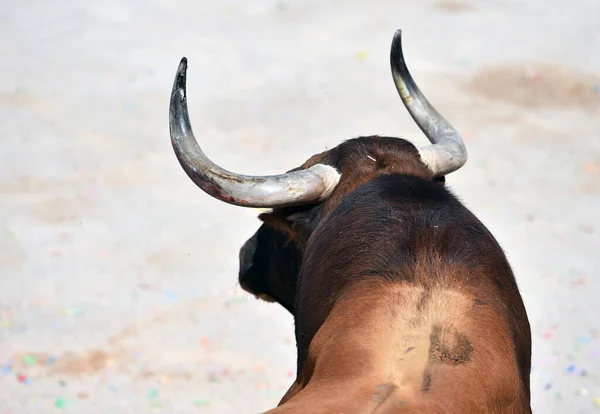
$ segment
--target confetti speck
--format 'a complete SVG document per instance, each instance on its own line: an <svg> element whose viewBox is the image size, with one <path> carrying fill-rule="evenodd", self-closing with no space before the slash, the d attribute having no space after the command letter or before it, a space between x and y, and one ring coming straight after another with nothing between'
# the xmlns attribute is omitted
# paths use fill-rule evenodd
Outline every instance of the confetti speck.
<svg viewBox="0 0 600 414"><path fill-rule="evenodd" d="M66 308L63 310L63 314L66 316L71 317L75 317L83 315L83 313L84 313L82 309L73 307L74 308Z"/></svg>
<svg viewBox="0 0 600 414"><path fill-rule="evenodd" d="M26 365L31 365L36 364L38 363L38 359L36 357L27 355L22 358L23 363Z"/></svg>
<svg viewBox="0 0 600 414"><path fill-rule="evenodd" d="M156 389L152 389L148 392L147 396L150 400L151 399L157 398L158 394L158 391Z"/></svg>
<svg viewBox="0 0 600 414"><path fill-rule="evenodd" d="M585 171L590 174L594 174L598 173L598 167L595 163L587 162L582 165L582 166Z"/></svg>
<svg viewBox="0 0 600 414"><path fill-rule="evenodd" d="M567 373L571 373L575 371L575 365L570 365L567 369Z"/></svg>
<svg viewBox="0 0 600 414"><path fill-rule="evenodd" d="M19 374L18 373L17 378L20 383L29 384L31 381L29 377L25 374Z"/></svg>
<svg viewBox="0 0 600 414"><path fill-rule="evenodd" d="M570 282L571 286L582 286L587 284L588 283L588 279L585 277L580 277L575 279L574 279Z"/></svg>
<svg viewBox="0 0 600 414"><path fill-rule="evenodd" d="M68 405L67 404L66 400L60 397L57 397L55 401L55 407L60 408L64 408Z"/></svg>
<svg viewBox="0 0 600 414"><path fill-rule="evenodd" d="M357 50L356 55L357 60L361 61L365 61L368 57L368 55L366 51L358 51Z"/></svg>
<svg viewBox="0 0 600 414"><path fill-rule="evenodd" d="M154 410L159 410L163 408L163 404L161 402L157 401L151 401L150 404L151 408L156 409Z"/></svg>

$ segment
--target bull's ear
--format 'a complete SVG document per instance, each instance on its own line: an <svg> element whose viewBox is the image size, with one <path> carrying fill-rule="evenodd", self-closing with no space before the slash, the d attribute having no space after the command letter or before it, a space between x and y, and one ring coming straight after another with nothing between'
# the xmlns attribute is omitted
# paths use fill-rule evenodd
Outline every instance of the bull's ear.
<svg viewBox="0 0 600 414"><path fill-rule="evenodd" d="M292 227L297 235L299 234L307 240L310 235L313 231L317 225L320 219L321 215L321 211L320 206L316 206L307 210L296 212L287 216L287 220L292 224Z"/></svg>
<svg viewBox="0 0 600 414"><path fill-rule="evenodd" d="M268 226L275 229L284 234L287 235L289 240L293 240L295 237L293 226L293 223L289 221L275 212L268 213L261 213L258 218Z"/></svg>
<svg viewBox="0 0 600 414"><path fill-rule="evenodd" d="M297 242L306 240L310 235L316 226L320 217L320 210L319 206L312 207L279 209L269 213L263 213L259 215L259 219L269 226L276 229L282 233L288 235L289 239Z"/></svg>

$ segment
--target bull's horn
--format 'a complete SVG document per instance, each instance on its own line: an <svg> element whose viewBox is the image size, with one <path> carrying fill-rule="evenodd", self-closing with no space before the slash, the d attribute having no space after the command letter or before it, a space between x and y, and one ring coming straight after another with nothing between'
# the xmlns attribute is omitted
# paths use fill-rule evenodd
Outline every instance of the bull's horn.
<svg viewBox="0 0 600 414"><path fill-rule="evenodd" d="M405 106L416 123L433 145L418 148L421 158L435 176L442 176L457 170L467 162L467 151L459 133L428 101L423 95L413 79L406 65L401 44L401 30L397 30L392 41L390 59L393 78L397 89Z"/></svg>
<svg viewBox="0 0 600 414"><path fill-rule="evenodd" d="M171 95L169 119L171 142L176 155L183 169L195 184L208 194L218 199L231 204L250 207L275 207L306 204L320 201L329 196L339 182L340 174L331 166L318 164L306 169L273 176L248 176L230 172L213 163L203 152L197 142L192 131L187 107L186 88L187 59L183 57L180 62L174 82Z"/></svg>

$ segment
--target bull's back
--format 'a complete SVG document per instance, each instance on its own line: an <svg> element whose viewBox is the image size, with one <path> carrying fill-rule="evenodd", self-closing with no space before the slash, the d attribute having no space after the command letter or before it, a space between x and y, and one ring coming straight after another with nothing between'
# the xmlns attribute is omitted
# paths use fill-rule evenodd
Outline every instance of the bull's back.
<svg viewBox="0 0 600 414"><path fill-rule="evenodd" d="M280 412L298 412L397 413L499 413L514 414L530 412L528 396L520 376L508 323L494 308L452 287L432 289L419 288L393 281L370 281L357 283L345 291L313 339L303 371L300 376L302 383L296 386Z"/></svg>

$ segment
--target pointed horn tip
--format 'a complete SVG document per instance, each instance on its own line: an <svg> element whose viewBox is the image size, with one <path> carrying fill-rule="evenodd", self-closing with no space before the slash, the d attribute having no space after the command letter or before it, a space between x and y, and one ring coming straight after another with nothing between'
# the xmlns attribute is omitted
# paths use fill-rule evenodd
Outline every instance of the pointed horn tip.
<svg viewBox="0 0 600 414"><path fill-rule="evenodd" d="M398 60L404 60L403 54L402 41L402 30L398 29L394 34L392 42L390 57L391 57L392 65L396 66Z"/></svg>
<svg viewBox="0 0 600 414"><path fill-rule="evenodd" d="M392 44L393 49L400 49L401 51L402 39L402 31L403 30L399 29L394 33Z"/></svg>
<svg viewBox="0 0 600 414"><path fill-rule="evenodd" d="M187 63L188 65L187 56L186 58L185 56L181 58L178 69L178 73L185 73L187 69Z"/></svg>
<svg viewBox="0 0 600 414"><path fill-rule="evenodd" d="M177 81L176 84L178 88L182 88L181 87L185 88L186 78L187 68L188 64L186 56L181 58L177 71L176 77Z"/></svg>
<svg viewBox="0 0 600 414"><path fill-rule="evenodd" d="M172 100L177 96L181 99L185 99L186 91L186 80L187 66L188 64L186 56L182 57L178 66L173 85L171 95Z"/></svg>

